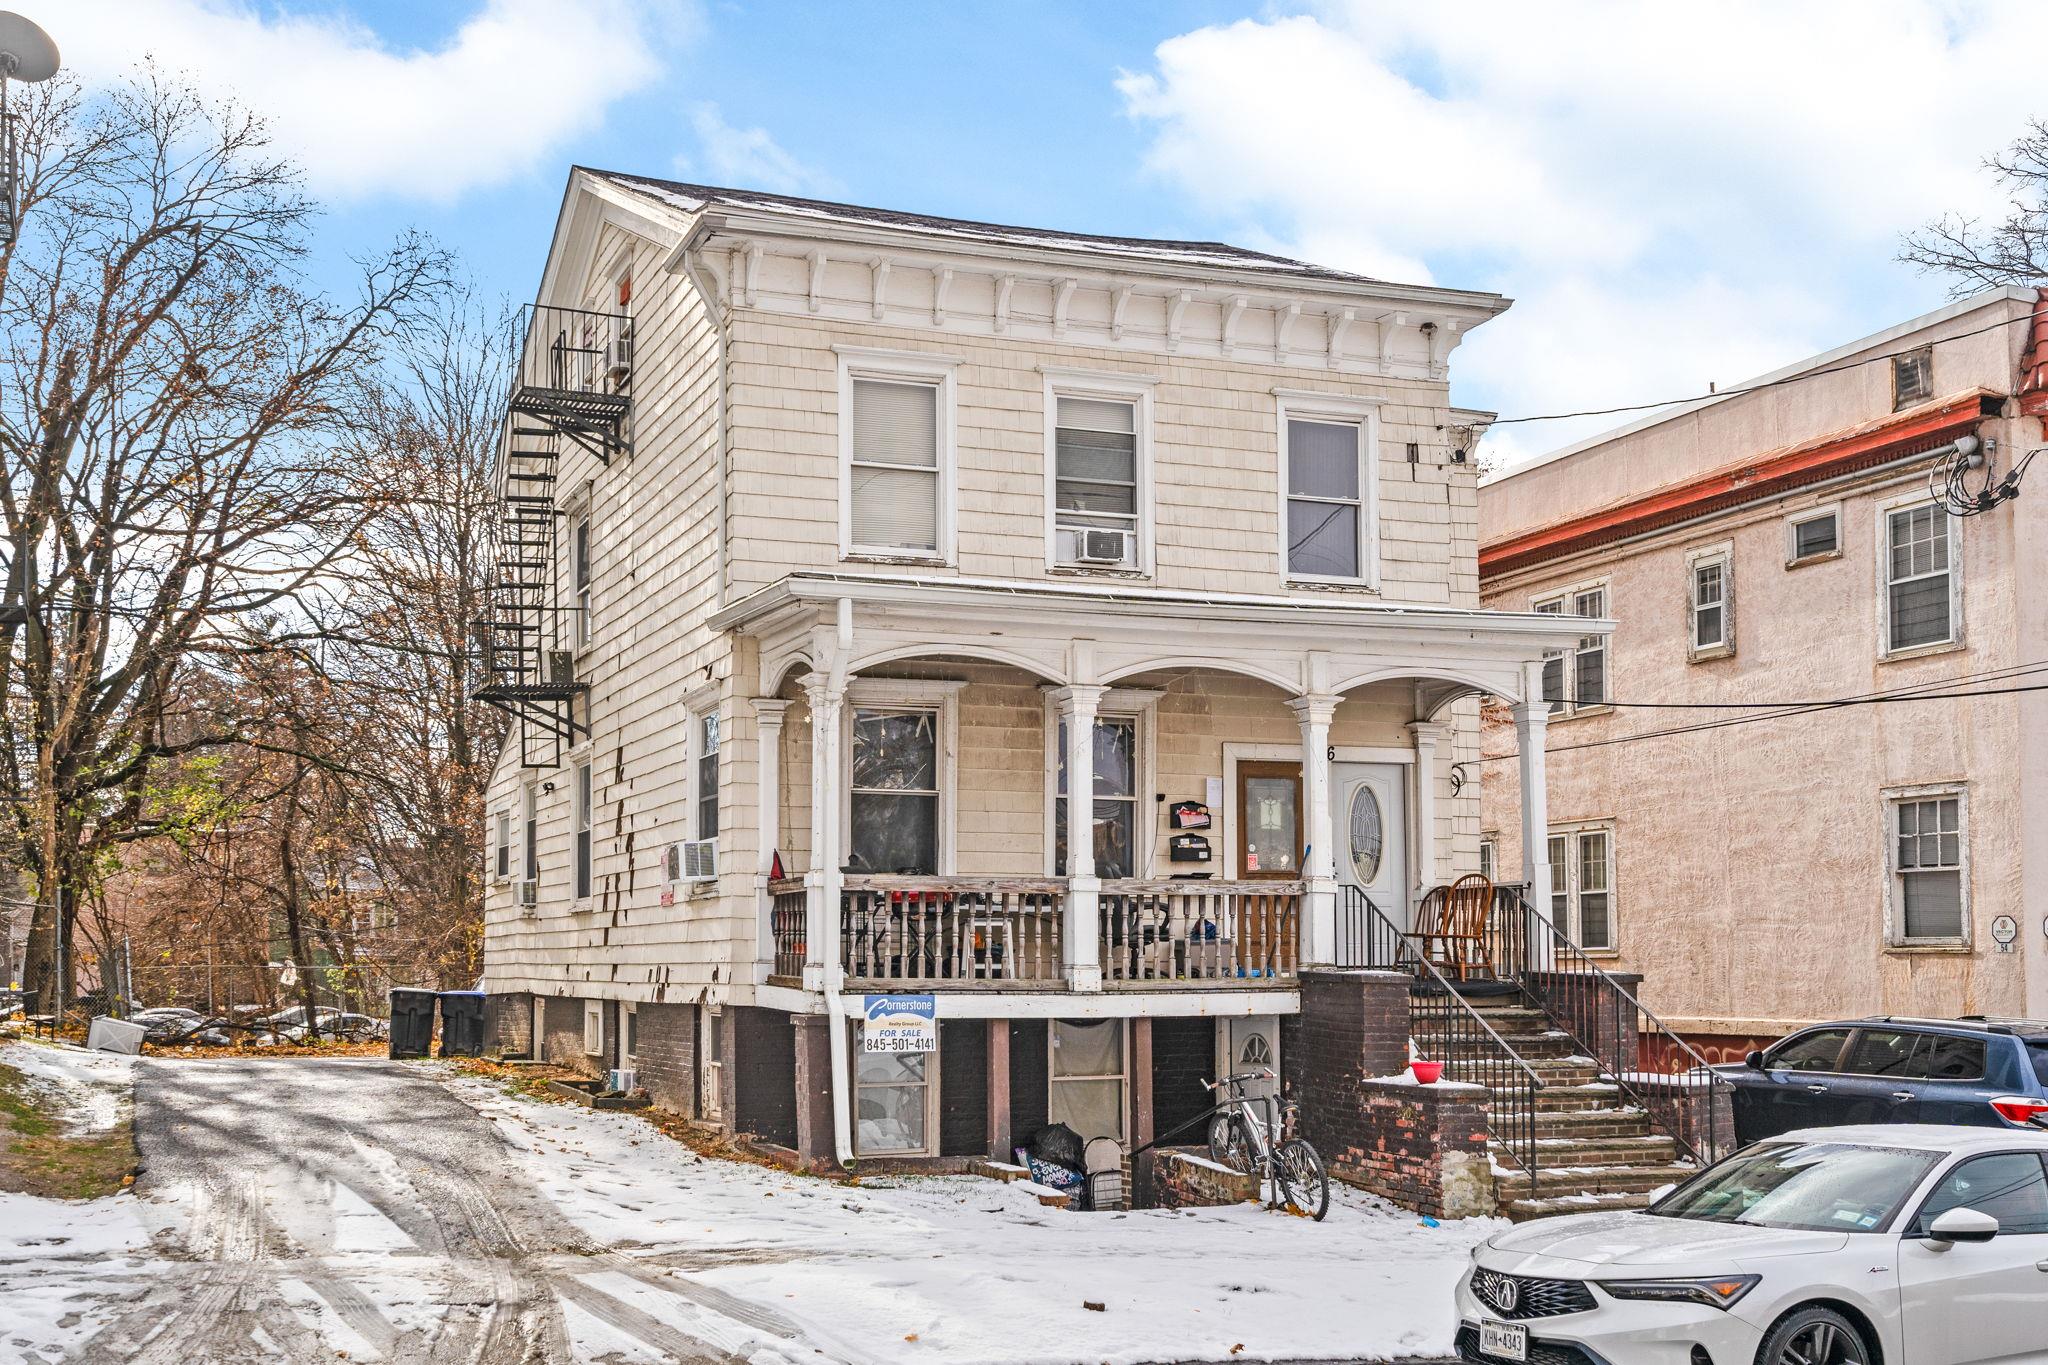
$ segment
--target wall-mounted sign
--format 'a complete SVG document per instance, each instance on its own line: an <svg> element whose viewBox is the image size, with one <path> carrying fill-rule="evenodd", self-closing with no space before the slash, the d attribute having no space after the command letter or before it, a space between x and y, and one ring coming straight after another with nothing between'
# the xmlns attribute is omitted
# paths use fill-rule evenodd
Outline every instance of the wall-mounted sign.
<svg viewBox="0 0 2048 1365"><path fill-rule="evenodd" d="M1170 827L1179 830L1208 829L1212 823L1211 808L1200 801L1188 800L1174 803L1169 810Z"/></svg>
<svg viewBox="0 0 2048 1365"><path fill-rule="evenodd" d="M928 995L869 995L864 997L863 1051L876 1053L930 1053L936 1050L935 996Z"/></svg>
<svg viewBox="0 0 2048 1365"><path fill-rule="evenodd" d="M2016 919L2009 915L2001 914L1994 919L1991 926L1992 937L2000 953L2011 953L2018 934L2018 925Z"/></svg>

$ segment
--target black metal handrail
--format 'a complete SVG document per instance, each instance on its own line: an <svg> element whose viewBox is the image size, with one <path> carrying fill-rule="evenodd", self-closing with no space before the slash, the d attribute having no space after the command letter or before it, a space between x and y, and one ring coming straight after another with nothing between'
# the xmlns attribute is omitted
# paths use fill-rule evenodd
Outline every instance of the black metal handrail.
<svg viewBox="0 0 2048 1365"><path fill-rule="evenodd" d="M1517 982L1524 997L1600 1064L1606 1078L1647 1113L1652 1123L1692 1159L1706 1165L1732 1149L1732 1137L1716 1119L1722 1099L1733 1088L1691 1047L1527 900L1519 886L1504 886L1495 889L1493 950L1498 974ZM1679 1070L1656 1069L1644 1059L1647 1049Z"/></svg>
<svg viewBox="0 0 2048 1365"><path fill-rule="evenodd" d="M621 395L629 385L632 366L632 321L627 315L533 303L522 308L523 335L514 398L516 408L519 388L567 393L599 395Z"/></svg>
<svg viewBox="0 0 2048 1365"><path fill-rule="evenodd" d="M1537 1095L1546 1085L1533 1068L1453 986L1405 933L1357 886L1345 886L1339 912L1339 965L1411 973L1418 979L1410 994L1410 1034L1425 1059L1443 1062L1447 1079L1484 1085L1492 1094L1487 1123L1494 1146L1527 1172L1533 1184L1538 1168Z"/></svg>

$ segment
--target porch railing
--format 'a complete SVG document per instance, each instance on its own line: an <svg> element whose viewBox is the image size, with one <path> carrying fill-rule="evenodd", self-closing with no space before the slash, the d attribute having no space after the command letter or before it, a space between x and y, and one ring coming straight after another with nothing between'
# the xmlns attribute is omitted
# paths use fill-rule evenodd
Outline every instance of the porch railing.
<svg viewBox="0 0 2048 1365"><path fill-rule="evenodd" d="M1731 1086L1703 1058L1528 902L1520 887L1496 887L1493 923L1496 974L1517 981L1524 997L1572 1037L1581 1050L1598 1061L1607 1078L1649 1115L1651 1122L1696 1161L1706 1165L1733 1150L1733 1139L1724 1122Z"/></svg>
<svg viewBox="0 0 2048 1365"><path fill-rule="evenodd" d="M1423 1059L1443 1062L1447 1079L1483 1085L1493 1092L1487 1119L1493 1147L1534 1177L1537 1172L1537 1095L1545 1084L1533 1068L1453 986L1427 958L1415 950L1413 942L1358 886L1343 887L1339 907L1339 965L1410 973L1417 978L1410 994L1410 1035Z"/></svg>
<svg viewBox="0 0 2048 1365"><path fill-rule="evenodd" d="M1105 880L1100 891L1100 957L1104 982L1129 984L1229 980L1252 985L1292 980L1297 972L1302 883L1295 881Z"/></svg>
<svg viewBox="0 0 2048 1365"><path fill-rule="evenodd" d="M807 959L808 942L807 887L801 877L770 881L768 888L770 899L770 925L773 948L772 974L777 977L800 978Z"/></svg>
<svg viewBox="0 0 2048 1365"><path fill-rule="evenodd" d="M849 978L897 983L1062 982L1065 882L1049 879L846 875L841 904L842 967Z"/></svg>

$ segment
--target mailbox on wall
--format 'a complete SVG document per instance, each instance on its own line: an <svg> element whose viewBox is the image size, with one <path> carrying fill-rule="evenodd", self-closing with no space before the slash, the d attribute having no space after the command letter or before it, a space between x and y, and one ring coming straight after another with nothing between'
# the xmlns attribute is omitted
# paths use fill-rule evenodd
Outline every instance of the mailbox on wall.
<svg viewBox="0 0 2048 1365"><path fill-rule="evenodd" d="M1198 862L1205 863L1212 860L1211 846L1207 837L1199 834L1177 834L1169 840L1169 859L1175 863Z"/></svg>

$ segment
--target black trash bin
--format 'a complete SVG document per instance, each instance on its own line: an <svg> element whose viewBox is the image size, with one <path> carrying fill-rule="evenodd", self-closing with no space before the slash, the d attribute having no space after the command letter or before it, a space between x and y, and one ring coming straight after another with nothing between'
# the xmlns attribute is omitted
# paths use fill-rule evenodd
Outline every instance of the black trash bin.
<svg viewBox="0 0 2048 1365"><path fill-rule="evenodd" d="M440 992L439 997L442 1023L441 1032L440 1056L481 1056L484 1048L484 1017L485 995L482 991L461 990Z"/></svg>
<svg viewBox="0 0 2048 1365"><path fill-rule="evenodd" d="M389 1058L427 1058L431 1053L437 995L431 990L408 988L394 988L389 993L390 1015Z"/></svg>

